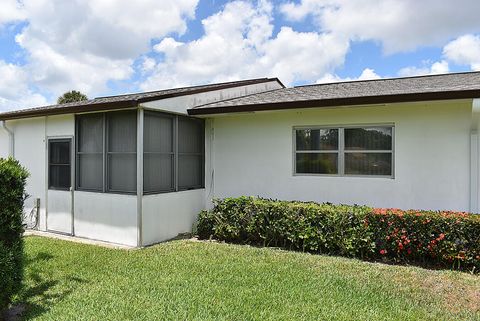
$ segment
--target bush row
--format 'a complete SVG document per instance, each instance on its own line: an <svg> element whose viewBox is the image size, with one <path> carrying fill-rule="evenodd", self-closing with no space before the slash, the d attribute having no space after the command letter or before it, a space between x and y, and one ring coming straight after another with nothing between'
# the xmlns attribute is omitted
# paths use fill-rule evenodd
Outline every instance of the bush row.
<svg viewBox="0 0 480 321"><path fill-rule="evenodd" d="M15 159L0 159L0 319L2 311L7 308L13 295L20 289L23 273L23 245L22 234L24 230L22 219L26 180L28 176L27 172Z"/></svg>
<svg viewBox="0 0 480 321"><path fill-rule="evenodd" d="M458 269L467 269L477 272L480 268L480 215L456 212L388 209L377 209L366 206L335 205L327 203L321 204L310 202L290 202L248 197L214 200L214 208L210 211L204 211L199 215L198 234L201 239L211 238L223 241L236 243L278 247L309 252L361 258L361 259L433 265Z"/></svg>

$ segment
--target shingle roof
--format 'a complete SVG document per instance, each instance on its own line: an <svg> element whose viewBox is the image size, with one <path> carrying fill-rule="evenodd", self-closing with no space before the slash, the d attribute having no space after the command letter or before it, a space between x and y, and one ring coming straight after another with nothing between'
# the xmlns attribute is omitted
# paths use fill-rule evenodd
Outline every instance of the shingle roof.
<svg viewBox="0 0 480 321"><path fill-rule="evenodd" d="M79 102L46 106L12 111L0 113L0 120L5 120L22 118L38 116L73 113L102 110L128 108L135 107L140 103L156 100L211 91L272 81L277 81L281 84L279 80L275 78L260 78L237 81L196 86L168 89L142 93L137 93L114 96L102 97Z"/></svg>
<svg viewBox="0 0 480 321"><path fill-rule="evenodd" d="M188 111L192 115L200 115L237 112L284 109L353 105L435 100L449 99L480 98L480 72L468 72L462 73L383 79L360 81L352 81L302 86L290 88L284 88L198 106Z"/></svg>

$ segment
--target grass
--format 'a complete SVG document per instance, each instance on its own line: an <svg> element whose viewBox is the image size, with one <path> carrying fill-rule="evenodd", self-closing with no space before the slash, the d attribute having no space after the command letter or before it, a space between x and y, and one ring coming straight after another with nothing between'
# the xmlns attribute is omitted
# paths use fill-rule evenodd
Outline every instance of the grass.
<svg viewBox="0 0 480 321"><path fill-rule="evenodd" d="M17 298L15 304L26 304L25 319L44 320L287 320L306 320L480 320L480 276L460 272L427 270L415 267L393 266L348 259L242 246L187 240L170 242L140 250L116 250L39 237L26 237L27 261L24 292Z"/></svg>

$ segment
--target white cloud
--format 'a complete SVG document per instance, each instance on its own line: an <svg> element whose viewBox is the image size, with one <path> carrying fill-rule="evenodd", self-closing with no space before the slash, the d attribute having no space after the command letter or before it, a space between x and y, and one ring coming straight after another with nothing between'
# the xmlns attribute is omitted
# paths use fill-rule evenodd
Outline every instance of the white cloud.
<svg viewBox="0 0 480 321"><path fill-rule="evenodd" d="M300 80L314 81L327 72L330 72L343 63L349 46L348 40L341 37L336 37L329 33L297 32L289 27L282 27L276 36L273 36L272 5L267 1L261 1L256 5L246 1L236 1L226 4L223 10L202 21L206 33L197 40L184 43L176 41L172 38L166 38L154 46L155 50L163 54L164 60L157 64L153 73L142 85L143 90L195 83L201 83L255 77L278 76L287 84Z"/></svg>
<svg viewBox="0 0 480 321"><path fill-rule="evenodd" d="M448 59L452 61L457 64L464 65L470 65L471 69L474 70L480 71L480 36L478 35L467 34L460 37L450 42L444 47L443 52L444 56Z"/></svg>
<svg viewBox="0 0 480 321"><path fill-rule="evenodd" d="M156 64L156 63L155 59L148 57L143 57L142 65L141 66L142 72L147 73L145 72L149 72L153 70Z"/></svg>
<svg viewBox="0 0 480 321"><path fill-rule="evenodd" d="M399 70L398 75L403 77L423 75L440 74L449 73L449 65L447 61L443 60L441 61L435 62L429 65L427 61L424 65L420 67L412 66L405 67Z"/></svg>
<svg viewBox="0 0 480 321"><path fill-rule="evenodd" d="M25 19L25 15L22 9L22 5L19 1L15 0L2 0L0 14L0 27L4 24L5 24Z"/></svg>
<svg viewBox="0 0 480 321"><path fill-rule="evenodd" d="M12 110L23 107L28 107L32 105L42 105L46 104L46 99L42 96L40 94L34 93L28 88L28 75L22 68L12 64L9 64L1 60L0 61L0 111Z"/></svg>
<svg viewBox="0 0 480 321"><path fill-rule="evenodd" d="M17 43L27 52L27 63L23 68L30 76L29 80L43 90L58 95L67 90L74 89L80 90L91 96L105 91L108 81L128 79L133 73L133 63L136 58L151 50L150 40L160 38L170 33L182 33L186 31L186 20L194 17L197 0L146 0L132 1L96 0L74 1L52 0L24 0L21 10L28 23L16 38Z"/></svg>
<svg viewBox="0 0 480 321"><path fill-rule="evenodd" d="M376 73L373 69L369 68L365 68L362 72L359 77L355 78L346 77L346 78L339 77L338 75L330 73L325 74L325 75L316 81L317 84L324 83L343 82L347 81L366 80L380 79L382 77Z"/></svg>
<svg viewBox="0 0 480 321"><path fill-rule="evenodd" d="M386 53L413 50L420 46L435 45L441 45L450 38L466 32L480 31L480 25L478 21L478 12L480 12L480 1L476 0L405 0L401 1L395 0L366 0L362 1L340 0L303 0L299 3L289 2L281 6L281 10L288 19L296 21L302 20L308 16L313 16L317 23L320 30L331 32L355 40L372 40L381 42Z"/></svg>

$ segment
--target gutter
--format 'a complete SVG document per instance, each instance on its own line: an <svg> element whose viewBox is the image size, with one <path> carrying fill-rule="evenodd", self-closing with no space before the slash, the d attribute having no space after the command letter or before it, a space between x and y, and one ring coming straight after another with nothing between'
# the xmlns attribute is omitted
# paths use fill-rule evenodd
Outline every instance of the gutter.
<svg viewBox="0 0 480 321"><path fill-rule="evenodd" d="M13 131L6 126L6 124L5 120L1 120L3 121L0 121L0 126L8 133L9 137L9 156L14 157L14 135Z"/></svg>

